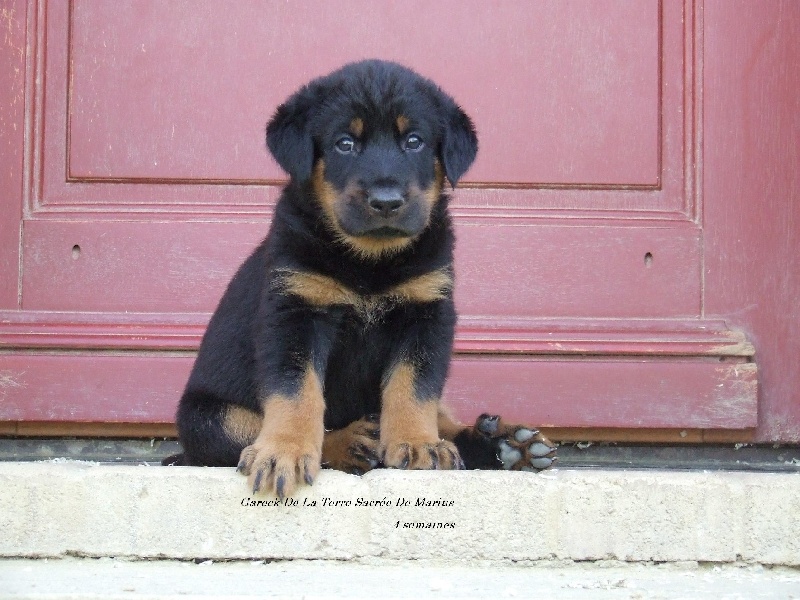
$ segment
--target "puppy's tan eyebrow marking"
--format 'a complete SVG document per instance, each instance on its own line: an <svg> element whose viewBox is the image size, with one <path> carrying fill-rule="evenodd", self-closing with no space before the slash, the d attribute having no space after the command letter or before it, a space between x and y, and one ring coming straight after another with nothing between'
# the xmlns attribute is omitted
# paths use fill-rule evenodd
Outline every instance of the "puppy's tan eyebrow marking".
<svg viewBox="0 0 800 600"><path fill-rule="evenodd" d="M399 115L396 119L396 125L399 133L401 134L405 133L411 123L407 117L403 115Z"/></svg>
<svg viewBox="0 0 800 600"><path fill-rule="evenodd" d="M349 130L354 136L359 137L363 134L364 128L364 123L363 119L357 117L351 120Z"/></svg>

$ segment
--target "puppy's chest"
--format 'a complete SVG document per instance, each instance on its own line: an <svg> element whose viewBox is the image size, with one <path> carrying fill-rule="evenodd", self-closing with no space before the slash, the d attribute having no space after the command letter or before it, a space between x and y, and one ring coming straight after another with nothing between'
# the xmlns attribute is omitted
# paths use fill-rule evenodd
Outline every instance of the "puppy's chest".
<svg viewBox="0 0 800 600"><path fill-rule="evenodd" d="M400 305L432 303L450 297L453 284L452 272L450 268L442 268L419 275L379 291L360 291L346 285L332 277L308 271L280 270L275 273L275 284L280 293L298 297L312 307L345 307L351 309L364 323L373 323L382 319L387 312Z"/></svg>

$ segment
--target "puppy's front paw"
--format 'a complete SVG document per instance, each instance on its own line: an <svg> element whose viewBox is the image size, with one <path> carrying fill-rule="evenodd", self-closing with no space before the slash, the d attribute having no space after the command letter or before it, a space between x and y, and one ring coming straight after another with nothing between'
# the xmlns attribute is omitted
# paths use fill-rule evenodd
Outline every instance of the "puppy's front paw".
<svg viewBox="0 0 800 600"><path fill-rule="evenodd" d="M321 459L320 449L316 448L309 444L303 444L294 439L260 439L242 451L237 469L248 477L254 493L264 490L275 495L281 499L291 495L301 483L311 485L319 472Z"/></svg>
<svg viewBox="0 0 800 600"><path fill-rule="evenodd" d="M384 451L383 462L386 467L404 469L449 470L458 469L464 469L464 464L456 447L453 443L445 440L441 440L437 442L427 443L396 442L387 444Z"/></svg>

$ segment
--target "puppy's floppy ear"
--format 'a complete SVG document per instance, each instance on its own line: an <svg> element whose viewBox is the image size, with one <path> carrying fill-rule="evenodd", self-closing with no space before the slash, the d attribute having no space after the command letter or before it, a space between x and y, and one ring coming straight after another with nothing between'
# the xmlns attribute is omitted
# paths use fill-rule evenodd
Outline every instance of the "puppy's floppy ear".
<svg viewBox="0 0 800 600"><path fill-rule="evenodd" d="M478 148L478 141L475 129L471 120L459 106L452 102L445 107L446 114L444 122L444 129L441 147L441 155L446 177L453 188L473 162L476 156Z"/></svg>
<svg viewBox="0 0 800 600"><path fill-rule="evenodd" d="M314 144L310 129L310 122L314 108L317 104L317 96L310 87L306 86L280 105L267 125L266 132L267 147L280 166L296 181L305 181L311 176L314 158Z"/></svg>

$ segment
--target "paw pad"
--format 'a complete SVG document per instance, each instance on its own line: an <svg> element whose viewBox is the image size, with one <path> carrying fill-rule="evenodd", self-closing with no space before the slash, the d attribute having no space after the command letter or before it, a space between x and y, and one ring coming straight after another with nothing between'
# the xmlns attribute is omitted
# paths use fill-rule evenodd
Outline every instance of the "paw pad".
<svg viewBox="0 0 800 600"><path fill-rule="evenodd" d="M536 429L518 425L505 425L498 415L481 415L474 428L484 436L490 439L495 449L497 458L504 470L540 471L550 467L557 461L555 445L546 438Z"/></svg>

